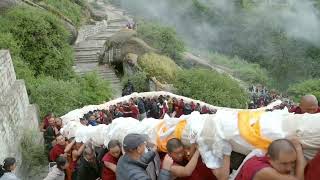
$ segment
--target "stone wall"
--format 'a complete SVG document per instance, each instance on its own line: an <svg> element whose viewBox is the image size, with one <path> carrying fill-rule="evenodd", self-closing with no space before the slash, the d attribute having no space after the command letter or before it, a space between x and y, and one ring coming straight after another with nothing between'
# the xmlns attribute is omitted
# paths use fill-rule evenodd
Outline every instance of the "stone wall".
<svg viewBox="0 0 320 180"><path fill-rule="evenodd" d="M108 25L107 26L107 21L103 20L98 22L94 25L87 25L80 28L78 32L78 36L76 41L75 44L79 43L80 42L85 40L90 36L92 36L98 34L100 32L102 32L107 29Z"/></svg>
<svg viewBox="0 0 320 180"><path fill-rule="evenodd" d="M11 156L16 158L18 163L18 168L22 161L21 156L20 144L20 140L26 130L32 129L34 130L38 128L38 122L39 118L37 109L35 105L30 105L24 81L22 80L17 80L9 51L5 50L0 50L0 138L0 162L3 162L4 158Z"/></svg>

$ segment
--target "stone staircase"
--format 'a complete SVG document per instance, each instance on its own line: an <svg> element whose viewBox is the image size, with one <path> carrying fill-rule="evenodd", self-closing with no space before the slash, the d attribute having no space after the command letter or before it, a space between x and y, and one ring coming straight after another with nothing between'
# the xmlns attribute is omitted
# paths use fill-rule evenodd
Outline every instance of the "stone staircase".
<svg viewBox="0 0 320 180"><path fill-rule="evenodd" d="M84 26L85 30L84 29L83 33L93 33L88 36L86 34L85 38L74 45L75 59L74 64L74 68L75 72L82 76L83 75L90 72L95 72L103 79L109 81L113 90L114 98L121 96L122 88L120 80L116 75L115 71L110 65L106 64L103 65L99 64L99 53L103 51L105 41L114 34L120 30L125 27L128 20L123 14L125 14L120 10L118 10L108 4L108 7L105 7L105 12L108 17L112 17L107 21L107 25L104 29L99 26L99 30L94 29L96 26L88 25Z"/></svg>

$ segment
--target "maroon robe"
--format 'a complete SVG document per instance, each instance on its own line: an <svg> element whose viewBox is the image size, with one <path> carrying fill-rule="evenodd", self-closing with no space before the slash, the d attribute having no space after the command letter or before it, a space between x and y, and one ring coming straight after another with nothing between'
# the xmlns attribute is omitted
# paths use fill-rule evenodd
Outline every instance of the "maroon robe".
<svg viewBox="0 0 320 180"><path fill-rule="evenodd" d="M298 106L294 107L288 111L291 113L300 114L303 114L301 108ZM320 113L320 108L319 106L316 113Z"/></svg>
<svg viewBox="0 0 320 180"><path fill-rule="evenodd" d="M316 156L310 161L308 163L305 169L305 180L318 180L320 177L320 152L318 152Z"/></svg>
<svg viewBox="0 0 320 180"><path fill-rule="evenodd" d="M243 166L240 170L238 174L235 179L236 180L252 180L257 172L258 172L264 168L272 167L271 166L269 162L269 159L266 157L259 157L255 156L251 158L243 165Z"/></svg>
<svg viewBox="0 0 320 180"><path fill-rule="evenodd" d="M49 157L50 155L50 161L54 162L61 154L65 154L64 153L65 146L62 146L58 144L57 144L51 149L50 153Z"/></svg>

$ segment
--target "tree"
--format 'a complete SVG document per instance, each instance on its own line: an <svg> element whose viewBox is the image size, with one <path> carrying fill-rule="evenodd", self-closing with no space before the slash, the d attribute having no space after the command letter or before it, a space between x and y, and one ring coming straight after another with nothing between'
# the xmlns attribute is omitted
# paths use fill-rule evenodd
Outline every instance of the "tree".
<svg viewBox="0 0 320 180"><path fill-rule="evenodd" d="M202 69L195 69L191 70L187 70L179 71L176 82L174 85L177 90L179 94L196 99L202 100L212 105L228 107L235 108L246 108L246 104L248 101L248 97L244 89L241 88L237 82L226 75L221 74L217 73L219 72Z"/></svg>
<svg viewBox="0 0 320 180"><path fill-rule="evenodd" d="M320 101L320 79L311 79L309 80L300 82L300 83L293 84L289 87L288 91L289 95L291 95L293 96L295 101L298 103L302 95L303 96L308 94L312 94L315 95Z"/></svg>

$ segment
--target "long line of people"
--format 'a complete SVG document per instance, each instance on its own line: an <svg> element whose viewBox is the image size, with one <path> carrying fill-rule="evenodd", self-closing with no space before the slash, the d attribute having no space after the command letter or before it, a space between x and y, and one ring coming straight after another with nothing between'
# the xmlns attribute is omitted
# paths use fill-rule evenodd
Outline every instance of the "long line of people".
<svg viewBox="0 0 320 180"><path fill-rule="evenodd" d="M121 117L130 117L141 120L145 118L152 118L159 119L163 118L166 113L172 117L179 117L182 115L187 115L194 111L198 111L203 114L212 114L216 113L216 109L210 109L206 106L202 106L198 103L191 102L187 103L182 99L177 99L173 97L160 95L162 96L151 98L132 98L127 102L121 102L115 105L110 106L108 109L91 111L84 115L85 116L79 120L84 125L90 125L95 126L99 124L110 124L113 119Z"/></svg>

